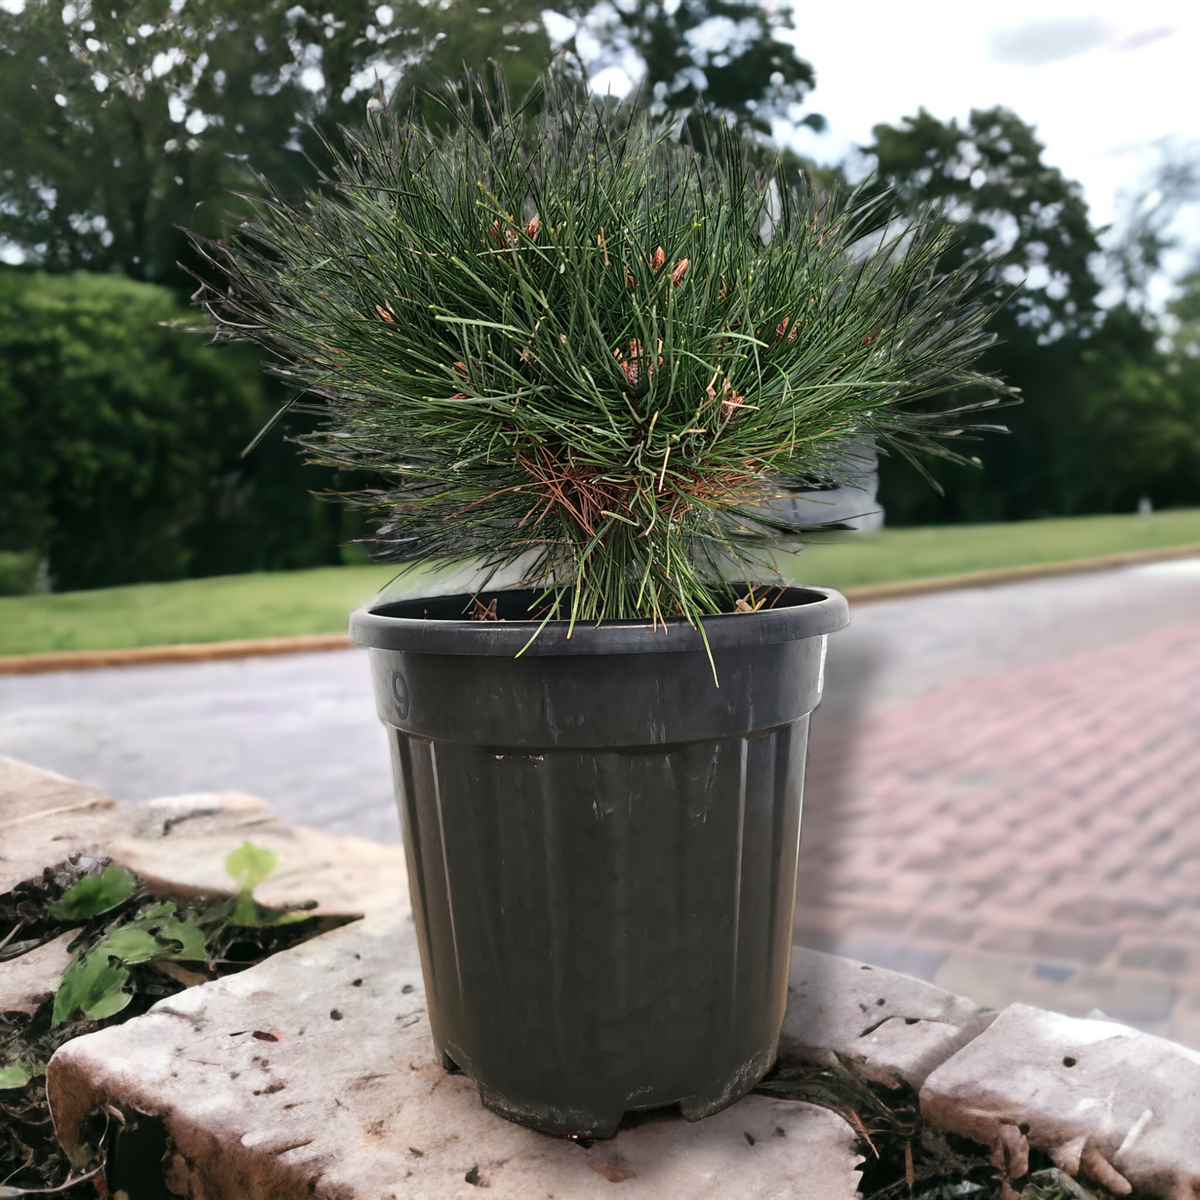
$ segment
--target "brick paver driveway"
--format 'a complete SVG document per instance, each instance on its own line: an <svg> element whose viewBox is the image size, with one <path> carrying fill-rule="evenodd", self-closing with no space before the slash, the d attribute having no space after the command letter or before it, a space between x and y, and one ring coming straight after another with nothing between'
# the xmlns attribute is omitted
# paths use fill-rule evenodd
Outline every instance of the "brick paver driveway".
<svg viewBox="0 0 1200 1200"><path fill-rule="evenodd" d="M990 1004L1022 999L1079 1013L1099 1010L1200 1046L1200 560L981 591L952 593L864 610L855 617L859 641L847 638L826 706L816 718L805 811L797 940L917 973Z"/></svg>
<svg viewBox="0 0 1200 1200"><path fill-rule="evenodd" d="M1180 562L908 599L858 608L851 627L831 640L826 698L815 719L801 858L798 940L918 974L989 1004L1023 999L1077 1013L1094 1008L1200 1046L1200 559ZM349 652L0 679L0 750L134 799L216 789L240 789L265 796L292 820L388 840L398 837L383 734L375 720L365 654Z"/></svg>

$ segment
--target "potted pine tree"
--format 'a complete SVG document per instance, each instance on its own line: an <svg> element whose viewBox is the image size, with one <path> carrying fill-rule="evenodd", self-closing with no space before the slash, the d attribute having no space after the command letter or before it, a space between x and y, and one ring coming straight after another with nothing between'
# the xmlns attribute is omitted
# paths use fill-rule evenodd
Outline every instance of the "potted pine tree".
<svg viewBox="0 0 1200 1200"><path fill-rule="evenodd" d="M369 473L369 487L340 497L377 517L376 556L402 564L476 562L485 576L477 592L372 604L351 616L351 637L370 647L379 709L390 735L433 1038L446 1066L473 1077L488 1108L542 1130L578 1136L611 1136L625 1111L675 1104L695 1120L747 1093L773 1064L786 998L808 719L821 694L827 636L848 622L846 600L827 588L773 586L769 555L796 528L769 505L792 489L837 483L846 444L865 437L904 453L951 453L937 439L961 418L929 411L932 397L967 386L1010 392L975 369L991 304L976 274L936 272L949 235L936 221L890 229L881 200L822 201L753 170L733 133L718 127L702 151L550 77L535 109L485 100L477 84L447 90L440 133L410 115L379 111L335 151L327 185L297 206L272 195L226 244L202 244L223 282L201 292L220 336L255 340L323 421L303 442L313 461Z"/></svg>

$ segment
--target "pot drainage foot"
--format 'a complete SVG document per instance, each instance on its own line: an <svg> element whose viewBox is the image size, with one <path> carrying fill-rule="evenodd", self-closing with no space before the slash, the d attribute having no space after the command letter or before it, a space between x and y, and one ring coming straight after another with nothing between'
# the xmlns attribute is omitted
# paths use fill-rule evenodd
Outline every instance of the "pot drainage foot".
<svg viewBox="0 0 1200 1200"><path fill-rule="evenodd" d="M776 1057L776 1047L773 1043L768 1049L756 1054L724 1082L720 1089L698 1094L681 1099L678 1104L680 1113L686 1120L694 1122L719 1112L751 1092L774 1065Z"/></svg>
<svg viewBox="0 0 1200 1200"><path fill-rule="evenodd" d="M598 1112L565 1106L513 1103L502 1096L481 1086L480 1099L487 1109L508 1120L546 1134L587 1142L610 1138L616 1135L624 1114L620 1111Z"/></svg>
<svg viewBox="0 0 1200 1200"><path fill-rule="evenodd" d="M453 1075L462 1075L465 1073L452 1058L446 1052L441 1052L441 1064L447 1073Z"/></svg>

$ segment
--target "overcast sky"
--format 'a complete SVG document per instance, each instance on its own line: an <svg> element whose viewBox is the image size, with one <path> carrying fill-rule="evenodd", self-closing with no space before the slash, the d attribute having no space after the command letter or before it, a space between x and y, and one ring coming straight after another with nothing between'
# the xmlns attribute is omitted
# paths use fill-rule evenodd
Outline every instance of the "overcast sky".
<svg viewBox="0 0 1200 1200"><path fill-rule="evenodd" d="M820 163L839 163L872 139L872 127L879 122L895 123L923 106L938 119L967 118L971 109L1005 105L1037 128L1046 161L1083 184L1095 225L1121 221L1121 196L1146 191L1154 167L1166 150L1200 163L1200 0L1009 0L1001 4L973 3L969 0L905 0L900 4L793 1L795 31L781 32L816 69L817 83L806 110L823 114L830 123L824 134L778 126L774 135ZM1168 258L1168 274L1176 276L1200 259L1200 205L1191 206L1176 225L1189 248ZM593 84L621 95L632 85L626 71L612 67L593 77ZM1162 279L1155 299L1166 298Z"/></svg>
<svg viewBox="0 0 1200 1200"><path fill-rule="evenodd" d="M821 136L802 129L793 141L798 150L823 162L837 162L858 144L870 141L874 123L893 123L924 105L937 118L966 117L972 107L1008 106L1036 127L1046 150L1043 158L1083 184L1096 224L1112 221L1121 191L1136 190L1156 158L1155 144L1167 140L1200 153L1200 4L1195 0L1138 0L1137 4L1080 0L1010 0L1000 5L942 0L909 0L901 4L821 4L797 0L794 10L795 31L788 36L817 70L817 85L809 106L827 117L831 128ZM1200 218L1194 208L1187 216L1193 246L1200 249Z"/></svg>

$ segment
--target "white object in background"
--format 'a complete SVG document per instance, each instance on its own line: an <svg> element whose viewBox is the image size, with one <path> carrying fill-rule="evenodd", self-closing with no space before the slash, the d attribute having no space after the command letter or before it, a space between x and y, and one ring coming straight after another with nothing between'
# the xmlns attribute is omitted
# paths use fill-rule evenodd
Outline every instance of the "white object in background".
<svg viewBox="0 0 1200 1200"><path fill-rule="evenodd" d="M869 532L882 528L885 514L877 499L878 481L878 455L872 440L865 439L847 444L842 470L850 481L845 485L831 488L796 491L763 505L775 517L803 526L829 524L838 529Z"/></svg>

